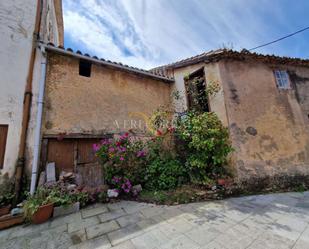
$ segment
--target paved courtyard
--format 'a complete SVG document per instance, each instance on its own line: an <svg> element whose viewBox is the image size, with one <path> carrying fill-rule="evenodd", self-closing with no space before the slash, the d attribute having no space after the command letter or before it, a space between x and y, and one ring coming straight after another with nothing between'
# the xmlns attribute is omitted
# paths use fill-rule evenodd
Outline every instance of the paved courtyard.
<svg viewBox="0 0 309 249"><path fill-rule="evenodd" d="M309 249L309 192L304 193L292 193L261 195L227 199L222 201L212 201L174 206L164 206L126 201L109 204L94 205L77 213L55 219L40 225L19 226L0 232L0 248L55 248L124 249L144 248L151 249L178 249L182 248L193 249L197 248L218 249L236 249L240 248L261 249L283 249L287 248L300 249Z"/></svg>

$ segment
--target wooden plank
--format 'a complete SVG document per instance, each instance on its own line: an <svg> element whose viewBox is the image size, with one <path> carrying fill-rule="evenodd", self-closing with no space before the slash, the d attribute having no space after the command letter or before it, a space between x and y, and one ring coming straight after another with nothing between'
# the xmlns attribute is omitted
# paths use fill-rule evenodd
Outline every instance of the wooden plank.
<svg viewBox="0 0 309 249"><path fill-rule="evenodd" d="M94 143L98 143L101 140L99 139L79 139L78 142L78 157L77 164L84 164L93 163L97 162L97 159L93 150L93 145Z"/></svg>
<svg viewBox="0 0 309 249"><path fill-rule="evenodd" d="M113 134L102 134L98 135L90 134L85 134L75 133L73 134L69 134L61 135L61 138L64 139L86 139L97 138L97 139L112 138L113 136ZM58 139L59 137L59 135L57 134L45 134L44 133L43 138L50 138Z"/></svg>
<svg viewBox="0 0 309 249"><path fill-rule="evenodd" d="M48 145L47 162L55 162L58 175L61 171L65 171L72 172L74 171L74 145L73 140L65 140L59 141L55 139L50 139Z"/></svg>
<svg viewBox="0 0 309 249"><path fill-rule="evenodd" d="M73 155L74 159L74 172L78 171L77 170L78 155L78 142L76 139L74 142L74 157Z"/></svg>
<svg viewBox="0 0 309 249"><path fill-rule="evenodd" d="M4 161L6 145L8 129L8 125L0 125L0 168L1 170L4 166Z"/></svg>
<svg viewBox="0 0 309 249"><path fill-rule="evenodd" d="M81 174L83 180L83 184L87 186L93 187L97 187L103 184L103 180L102 167L99 163L91 163L87 164L82 164L77 166L77 173Z"/></svg>

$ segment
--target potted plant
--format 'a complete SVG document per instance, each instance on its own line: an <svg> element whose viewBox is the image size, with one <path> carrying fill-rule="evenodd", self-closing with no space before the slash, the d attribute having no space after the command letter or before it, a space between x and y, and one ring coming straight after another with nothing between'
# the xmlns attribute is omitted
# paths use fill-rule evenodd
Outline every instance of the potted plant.
<svg viewBox="0 0 309 249"><path fill-rule="evenodd" d="M50 195L50 191L46 189L42 188L38 188L35 194L33 195L28 195L28 197L23 207L24 211L25 218L35 224L39 224L43 223L48 220L51 216L53 212L54 201L52 195Z"/></svg>
<svg viewBox="0 0 309 249"><path fill-rule="evenodd" d="M77 194L73 191L71 192L64 188L58 187L56 187L51 190L50 196L53 199L54 207L53 217L59 217L57 216L67 215L76 212L78 212L80 208L80 203L78 199L76 196Z"/></svg>

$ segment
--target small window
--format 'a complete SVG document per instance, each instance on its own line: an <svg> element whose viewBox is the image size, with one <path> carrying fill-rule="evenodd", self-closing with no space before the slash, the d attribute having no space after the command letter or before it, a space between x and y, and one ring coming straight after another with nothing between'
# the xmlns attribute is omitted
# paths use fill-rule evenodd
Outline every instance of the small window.
<svg viewBox="0 0 309 249"><path fill-rule="evenodd" d="M4 165L4 160L6 145L8 129L8 125L0 125L0 169L2 169Z"/></svg>
<svg viewBox="0 0 309 249"><path fill-rule="evenodd" d="M277 86L280 89L290 89L289 75L288 74L286 70L275 70L274 72L276 80Z"/></svg>
<svg viewBox="0 0 309 249"><path fill-rule="evenodd" d="M85 60L80 60L79 65L79 75L86 77L90 77L91 75L91 63Z"/></svg>

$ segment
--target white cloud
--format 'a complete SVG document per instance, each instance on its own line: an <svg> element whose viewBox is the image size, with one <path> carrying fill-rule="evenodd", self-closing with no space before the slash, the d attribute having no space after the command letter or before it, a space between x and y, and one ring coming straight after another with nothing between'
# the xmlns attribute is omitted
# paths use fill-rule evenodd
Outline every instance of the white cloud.
<svg viewBox="0 0 309 249"><path fill-rule="evenodd" d="M121 10L120 6L112 3L104 5L94 0L86 0L79 2L73 1L65 1L64 8L64 20L65 32L69 35L71 40L76 44L81 44L96 55L103 58L121 62L135 66L152 67L155 65L151 57L151 52L143 43L134 30L134 28L127 17L125 10Z"/></svg>
<svg viewBox="0 0 309 249"><path fill-rule="evenodd" d="M242 0L224 1L210 0L206 1L200 0L105 0L64 0L64 12L65 32L75 44L79 44L95 54L104 58L144 68L149 68L191 56L206 51L220 47L224 44L233 44L235 49L248 48L253 47L277 37L281 33L273 27L293 28L291 24L287 24L280 2L263 0L255 1ZM269 52L270 48L265 48L262 52Z"/></svg>

